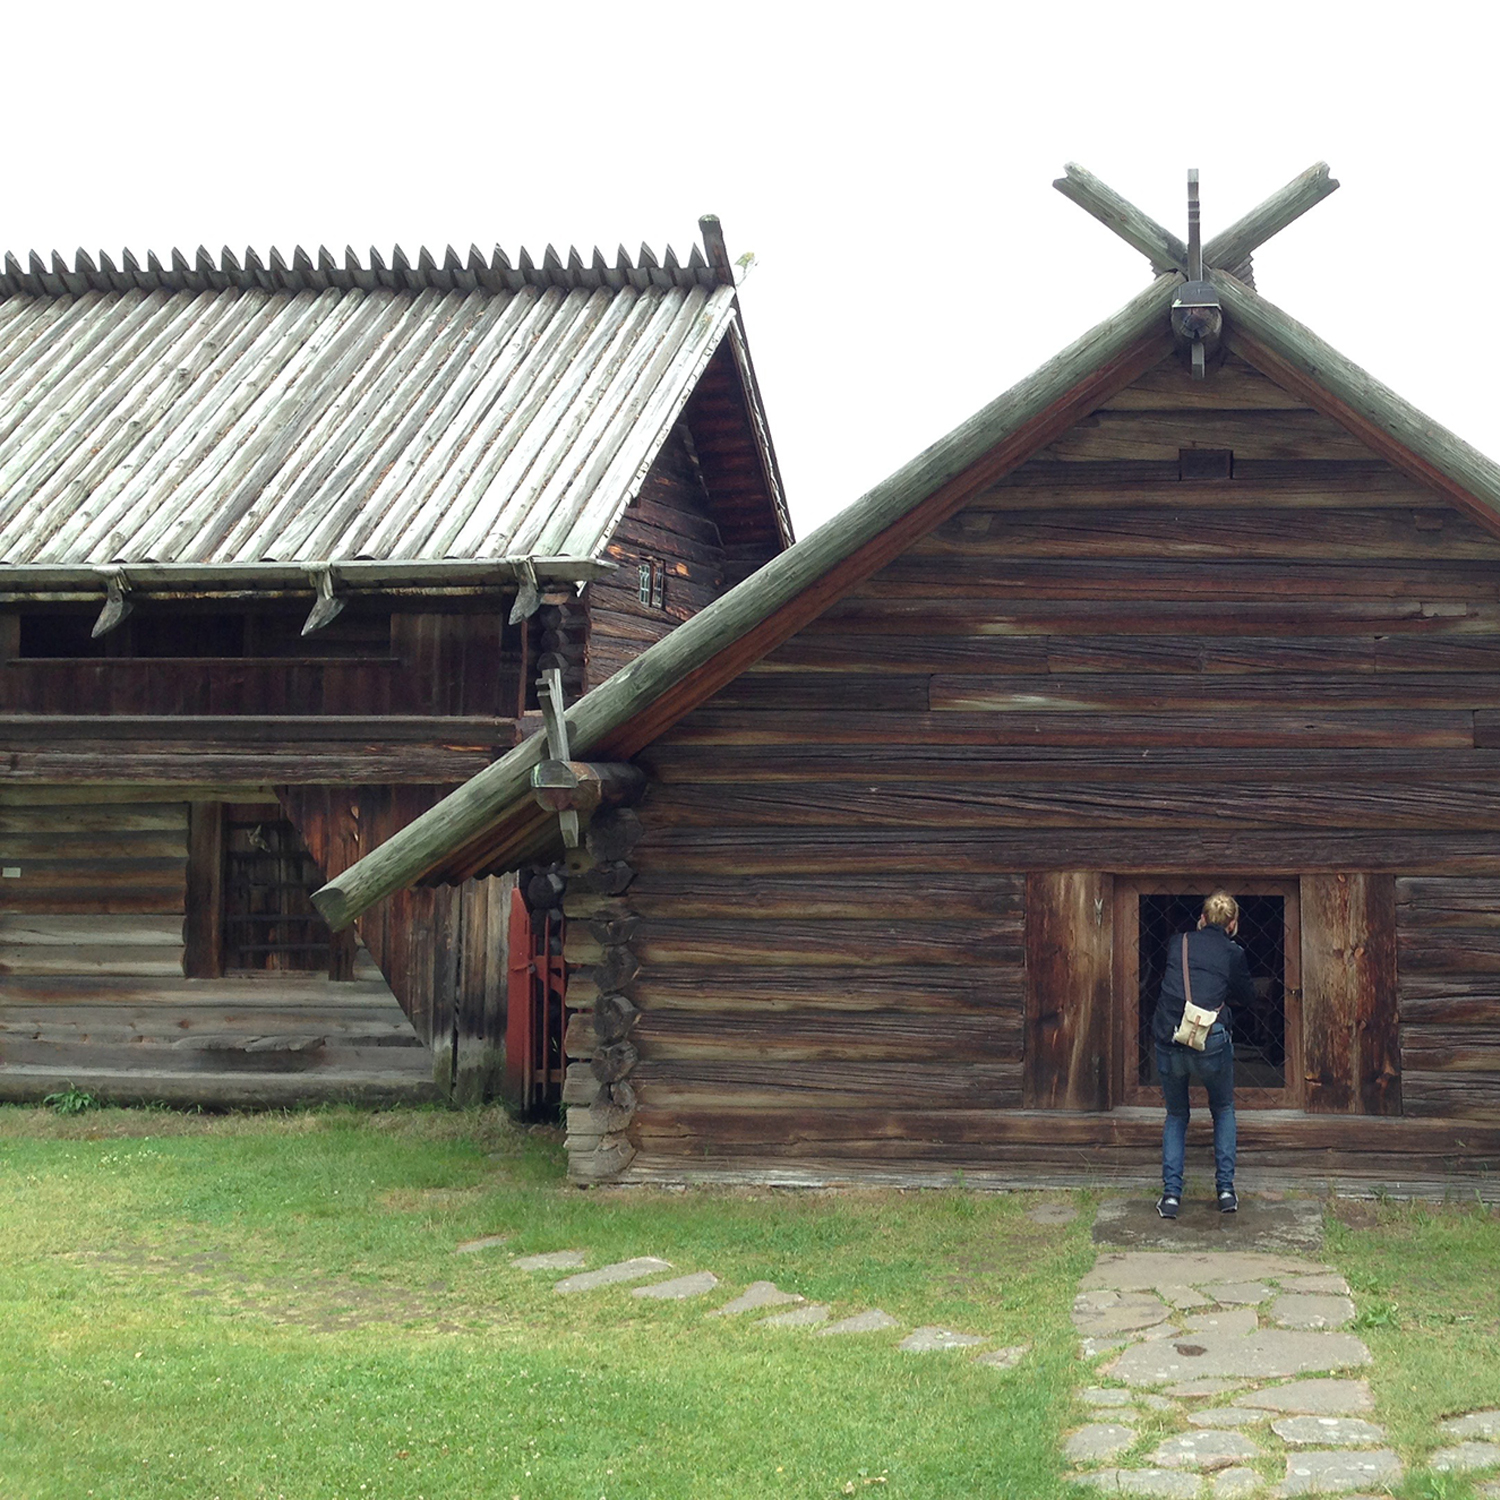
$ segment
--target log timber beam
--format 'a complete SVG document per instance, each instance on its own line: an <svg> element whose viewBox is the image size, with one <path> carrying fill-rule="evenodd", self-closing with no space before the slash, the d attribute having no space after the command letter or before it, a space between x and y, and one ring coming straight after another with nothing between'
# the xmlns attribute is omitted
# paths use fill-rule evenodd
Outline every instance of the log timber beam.
<svg viewBox="0 0 1500 1500"><path fill-rule="evenodd" d="M1187 245L1080 165L1068 163L1065 177L1055 180L1054 187L1147 257L1157 274L1172 271L1189 272ZM1315 164L1203 246L1203 267L1236 269L1252 252L1338 188L1326 163Z"/></svg>
<svg viewBox="0 0 1500 1500"><path fill-rule="evenodd" d="M554 813L572 810L586 817L602 806L625 806L639 801L646 787L645 773L629 763L547 760L533 768L531 777L534 799L539 807Z"/></svg>

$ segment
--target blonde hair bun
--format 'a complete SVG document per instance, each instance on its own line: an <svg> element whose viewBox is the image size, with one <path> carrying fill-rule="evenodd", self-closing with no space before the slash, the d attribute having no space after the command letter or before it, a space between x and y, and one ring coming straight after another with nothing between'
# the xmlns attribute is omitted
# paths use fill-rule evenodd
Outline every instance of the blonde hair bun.
<svg viewBox="0 0 1500 1500"><path fill-rule="evenodd" d="M1216 889L1203 902L1202 915L1207 924L1226 929L1240 915L1237 900L1226 890Z"/></svg>

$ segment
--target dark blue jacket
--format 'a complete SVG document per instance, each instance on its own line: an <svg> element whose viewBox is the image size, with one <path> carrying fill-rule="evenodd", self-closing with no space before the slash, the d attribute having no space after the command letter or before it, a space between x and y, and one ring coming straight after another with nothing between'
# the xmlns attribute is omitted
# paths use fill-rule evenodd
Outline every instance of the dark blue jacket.
<svg viewBox="0 0 1500 1500"><path fill-rule="evenodd" d="M1244 952L1220 927L1208 926L1188 934L1188 957L1193 1003L1201 1008L1212 1010L1224 1005L1247 1004L1254 998L1254 989ZM1153 1035L1158 1042L1169 1043L1183 1017L1185 1001L1181 953L1182 935L1175 935L1167 945L1166 968L1153 1021ZM1219 1017L1228 1031L1230 1013L1226 1010Z"/></svg>

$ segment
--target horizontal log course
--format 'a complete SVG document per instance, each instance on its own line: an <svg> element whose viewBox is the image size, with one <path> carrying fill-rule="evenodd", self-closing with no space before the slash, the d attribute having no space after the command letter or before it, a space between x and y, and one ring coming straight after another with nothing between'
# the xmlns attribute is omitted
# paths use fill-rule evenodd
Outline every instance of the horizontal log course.
<svg viewBox="0 0 1500 1500"><path fill-rule="evenodd" d="M590 1106L600 1098L605 1086L595 1077L588 1061L572 1061L566 1066L561 1098L563 1105Z"/></svg>
<svg viewBox="0 0 1500 1500"><path fill-rule="evenodd" d="M1037 677L936 674L929 679L931 710L1000 713L1121 712L1282 710L1289 701L1315 704L1321 709L1469 710L1500 707L1500 673L1281 674L1275 676L1203 674L1188 676L1071 673ZM800 695L804 678L776 678Z"/></svg>
<svg viewBox="0 0 1500 1500"><path fill-rule="evenodd" d="M1370 560L1344 564L1280 559L1252 561L1162 559L1142 568L1140 560L1013 559L976 556L957 571L950 559L909 552L864 584L856 598L869 604L900 599L970 598L993 607L995 599L1016 596L1032 601L1100 601L1111 605L1136 600L1208 603L1350 601L1403 600L1434 604L1445 600L1468 604L1493 604L1500 596L1500 579L1481 561Z"/></svg>
<svg viewBox="0 0 1500 1500"><path fill-rule="evenodd" d="M933 875L916 885L900 873L855 875L833 883L822 879L792 875L750 877L728 874L677 877L669 870L638 877L630 895L633 905L656 919L729 919L750 924L799 920L869 921L878 912L884 920L955 921L1013 919L1012 939L1018 939L1024 904L1024 880L1016 876L994 875L981 878Z"/></svg>
<svg viewBox="0 0 1500 1500"><path fill-rule="evenodd" d="M1190 830L1156 829L1145 839L1138 830L1057 828L1009 830L839 828L764 826L758 826L753 841L733 828L655 828L636 853L643 871L715 874L730 866L743 875L777 874L794 865L805 874L834 876L868 871L877 860L889 868L899 864L914 877L928 871L1012 874L1021 870L1102 868L1120 873L1154 873L1173 869L1295 876L1305 872L1388 871L1400 874L1500 875L1500 847L1492 833L1408 832L1379 829L1341 830L1295 827L1273 831L1208 827Z"/></svg>
<svg viewBox="0 0 1500 1500"><path fill-rule="evenodd" d="M1450 784L1379 782L1250 782L1220 786L1207 799L1202 788L1164 783L1079 785L1007 782L973 785L966 777L961 785L885 783L873 786L831 782L760 783L734 788L719 785L663 788L653 807L653 829L787 827L867 828L1124 829L1184 828L1227 821L1249 830L1291 826L1332 829L1375 828L1418 831L1500 829L1500 786L1483 780Z"/></svg>
<svg viewBox="0 0 1500 1500"><path fill-rule="evenodd" d="M1450 783L1478 782L1500 777L1500 750L1456 749L1196 747L1165 745L1145 749L1137 746L923 745L887 744L862 747L840 742L756 746L703 744L696 741L655 746L649 756L654 779L666 787L821 782L856 774L864 784L952 782L961 774L974 782L1209 785L1214 787L1251 780L1289 785L1327 781ZM876 890L884 880L883 900L900 901L904 885L897 876L873 876L859 889ZM808 897L839 898L822 883L808 883ZM651 900L655 876L637 886L638 900ZM945 888L946 899L963 899L960 890L954 885ZM690 899L693 887L683 886L679 899Z"/></svg>
<svg viewBox="0 0 1500 1500"><path fill-rule="evenodd" d="M1139 597L1031 598L966 590L956 577L942 594L916 591L910 596L869 599L855 596L836 605L792 641L841 640L858 633L886 637L897 631L909 642L914 629L923 637L1094 637L1112 635L1299 639L1343 635L1416 635L1435 639L1472 633L1493 634L1500 623L1500 605L1487 599L1400 597L1383 594L1370 597L1325 596L1284 599L1173 599L1162 590Z"/></svg>
<svg viewBox="0 0 1500 1500"><path fill-rule="evenodd" d="M1292 410L1304 404L1243 360L1229 356L1205 381L1195 381L1175 358L1156 366L1124 389L1109 397L1108 405L1111 410L1144 410L1200 408L1216 411L1233 410Z"/></svg>
<svg viewBox="0 0 1500 1500"><path fill-rule="evenodd" d="M1403 1070L1451 1073L1484 1073L1500 1076L1500 1024L1414 1024L1408 1020L1401 1031L1401 1061Z"/></svg>
<svg viewBox="0 0 1500 1500"><path fill-rule="evenodd" d="M1441 1071L1431 1072L1413 1070L1404 1072L1402 1082L1403 1105L1406 1115L1415 1119L1438 1119L1471 1122L1488 1127L1500 1118L1500 1069L1458 1073ZM1500 1164L1500 1153L1494 1153L1493 1167Z"/></svg>
<svg viewBox="0 0 1500 1500"><path fill-rule="evenodd" d="M688 1012L644 1011L631 1039L641 1058L648 1061L745 1059L944 1062L957 1067L976 1061L1014 1062L1020 1058L1022 1022L1019 1013L952 1014L935 1025L931 1017L898 1013L810 1011L764 1015L724 1013L713 1016Z"/></svg>
<svg viewBox="0 0 1500 1500"><path fill-rule="evenodd" d="M630 1165L636 1154L636 1149L624 1135L604 1136L592 1150L574 1149L569 1151L568 1170L570 1179L582 1183L600 1183L614 1180Z"/></svg>
<svg viewBox="0 0 1500 1500"><path fill-rule="evenodd" d="M144 1067L138 1061L113 1069L85 1064L61 1068L45 1064L0 1067L0 1102L38 1103L49 1093L68 1088L83 1089L108 1104L166 1104L171 1106L260 1109L303 1107L324 1103L373 1107L402 1103L437 1103L441 1096L424 1061L421 1071L369 1070L352 1066L296 1072L201 1070L188 1071Z"/></svg>
<svg viewBox="0 0 1500 1500"><path fill-rule="evenodd" d="M1345 507L1308 510L1284 525L1267 526L1264 510L1236 491L1222 492L1214 508L1129 508L1101 495L1097 510L1075 505L1064 511L974 508L960 513L916 544L906 556L912 559L945 559L966 569L976 559L1060 559L1223 560L1236 563L1275 559L1345 564L1394 559L1445 561L1500 559L1500 539L1450 507L1427 503L1416 507Z"/></svg>
<svg viewBox="0 0 1500 1500"><path fill-rule="evenodd" d="M616 920L631 915L632 911L631 903L622 897L609 895L591 890L579 880L574 880L569 883L561 904L564 915L570 919L585 921L592 919Z"/></svg>
<svg viewBox="0 0 1500 1500"><path fill-rule="evenodd" d="M125 804L105 803L94 805L83 803L24 803L12 801L13 791L7 786L4 802L0 802L0 835L80 835L101 834L112 838L135 833L180 834L185 842L187 823L187 799L177 802Z"/></svg>
<svg viewBox="0 0 1500 1500"><path fill-rule="evenodd" d="M101 974L144 978L157 977L166 978L181 977L183 973L183 943L180 935L175 942L156 946L118 946L112 943L68 945L0 942L0 976Z"/></svg>
<svg viewBox="0 0 1500 1500"><path fill-rule="evenodd" d="M954 746L1209 749L1302 747L1335 748L1473 749L1476 714L1465 710L1440 711L1360 710L1311 708L1301 713L1264 708L1226 713L1198 713L1182 710L1165 713L917 713L897 717L857 711L822 712L788 709L774 715L758 710L701 709L674 730L666 746L692 745L779 746L817 742L829 745ZM649 754L659 758L664 746L657 744Z"/></svg>
<svg viewBox="0 0 1500 1500"><path fill-rule="evenodd" d="M1018 921L1013 917L959 921L891 921L867 916L864 920L781 920L771 926L734 920L654 918L636 938L635 947L645 968L651 972L677 964L745 964L760 968L793 967L804 970L845 970L921 964L969 966L978 958L995 965L1020 964L1024 951Z"/></svg>
<svg viewBox="0 0 1500 1500"><path fill-rule="evenodd" d="M799 1110L794 1108L751 1110L727 1117L717 1112L667 1111L648 1108L643 1102L632 1128L645 1149L659 1152L676 1140L682 1149L701 1152L706 1141L722 1152L745 1140L766 1147L805 1141L918 1146L928 1158L941 1159L943 1152L969 1143L1017 1153L1012 1159L1025 1161L1025 1152L1084 1154L1112 1149L1146 1153L1148 1164L1159 1165L1161 1118L1159 1109L1116 1110L1105 1113L1044 1110ZM1407 1156L1428 1162L1500 1159L1500 1123L1473 1125L1466 1121L1302 1114L1294 1111L1260 1110L1241 1112L1238 1134L1245 1164L1331 1155L1378 1164ZM1188 1140L1195 1146L1211 1143L1211 1125L1194 1115Z"/></svg>
<svg viewBox="0 0 1500 1500"><path fill-rule="evenodd" d="M960 1066L909 1062L808 1062L777 1058L776 1062L650 1059L641 1062L632 1076L638 1087L642 1109L699 1111L804 1108L1018 1109L1022 1101L1021 1062L969 1062Z"/></svg>
<svg viewBox="0 0 1500 1500"><path fill-rule="evenodd" d="M1018 965L996 966L981 952L972 965L868 967L822 971L820 984L812 988L797 967L769 968L751 964L662 966L639 975L630 986L631 999L645 1010L792 1012L803 1010L903 1011L909 1014L1001 1010L1019 1006L1025 975ZM601 993L590 970L577 970L570 978L566 1004L573 1009L591 1009Z"/></svg>
<svg viewBox="0 0 1500 1500"><path fill-rule="evenodd" d="M1042 461L1160 460L1175 461L1183 448L1229 449L1248 459L1338 459L1360 461L1373 457L1369 448L1335 421L1310 410L1239 411L1233 410L1135 410L1103 408L1086 417L1035 456Z"/></svg>
<svg viewBox="0 0 1500 1500"><path fill-rule="evenodd" d="M1109 503L1123 510L1162 509L1204 512L1228 504L1253 506L1258 509L1308 511L1357 508L1426 509L1437 503L1433 491L1379 460L1255 460L1236 454L1232 480L1182 478L1179 457L1154 460L1032 460L972 497L963 511L1093 509Z"/></svg>
<svg viewBox="0 0 1500 1500"><path fill-rule="evenodd" d="M879 668L890 673L992 675L1161 673L1189 677L1200 675L1237 676L1254 673L1493 673L1500 669L1500 629L1437 637L1354 634L1255 637L1245 632L1232 641L1184 635L1059 635L921 636L860 633L798 637L762 662L757 673L838 673ZM1216 683L1217 691L1234 688Z"/></svg>
<svg viewBox="0 0 1500 1500"><path fill-rule="evenodd" d="M1492 927L1473 927L1434 929L1400 924L1397 935L1398 963L1403 974L1438 973L1477 974L1500 974L1500 929Z"/></svg>

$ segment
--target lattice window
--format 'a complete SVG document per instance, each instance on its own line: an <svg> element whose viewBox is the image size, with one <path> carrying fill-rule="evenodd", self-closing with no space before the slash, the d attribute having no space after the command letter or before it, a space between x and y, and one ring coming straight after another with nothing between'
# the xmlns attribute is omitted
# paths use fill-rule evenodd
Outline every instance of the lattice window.
<svg viewBox="0 0 1500 1500"><path fill-rule="evenodd" d="M324 883L320 871L290 822L276 817L271 807L227 807L224 828L224 968L230 971L298 970L329 971L333 936L311 903L310 894Z"/></svg>
<svg viewBox="0 0 1500 1500"><path fill-rule="evenodd" d="M1240 922L1236 940L1245 951L1256 994L1251 1005L1233 1007L1232 1020L1237 1084L1253 1088L1278 1089L1284 1087L1287 1049L1287 898L1278 894L1239 894ZM1180 934L1195 928L1206 892L1142 892L1139 897L1138 937L1139 1019L1136 1068L1141 1085L1155 1082L1155 1058L1151 1024L1167 963L1178 961Z"/></svg>
<svg viewBox="0 0 1500 1500"><path fill-rule="evenodd" d="M641 604L650 607L660 609L665 607L666 565L662 559L644 559L639 566L638 600Z"/></svg>

